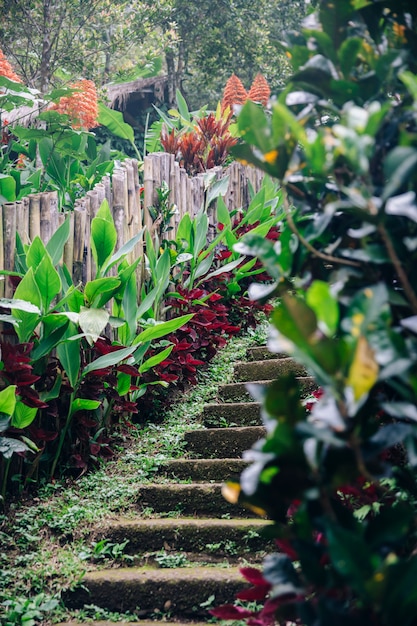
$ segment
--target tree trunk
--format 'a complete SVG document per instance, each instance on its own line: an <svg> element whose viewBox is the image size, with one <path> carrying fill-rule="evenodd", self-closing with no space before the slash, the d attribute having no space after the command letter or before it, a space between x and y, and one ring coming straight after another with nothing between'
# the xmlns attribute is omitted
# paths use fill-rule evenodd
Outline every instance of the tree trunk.
<svg viewBox="0 0 417 626"><path fill-rule="evenodd" d="M51 11L50 0L44 0L44 12L42 48L40 70L40 89L42 93L46 93L48 91L50 82L51 74L50 66L52 46L51 43L51 34L50 30L51 20Z"/></svg>

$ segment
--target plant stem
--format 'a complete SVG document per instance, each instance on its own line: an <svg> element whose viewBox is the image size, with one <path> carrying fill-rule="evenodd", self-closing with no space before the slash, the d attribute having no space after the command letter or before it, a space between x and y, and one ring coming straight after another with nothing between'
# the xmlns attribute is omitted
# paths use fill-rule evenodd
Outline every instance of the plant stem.
<svg viewBox="0 0 417 626"><path fill-rule="evenodd" d="M57 450L52 464L50 475L50 480L52 480L54 476L55 471L58 461L60 457L66 435L71 422L72 416L72 408L75 397L75 392L71 393L70 401L65 426L61 432Z"/></svg>
<svg viewBox="0 0 417 626"><path fill-rule="evenodd" d="M378 227L378 231L383 241L391 261L392 261L398 277L403 287L405 293L412 307L414 314L417 314L417 297L409 281L406 273L403 268L400 260L398 257L391 239L384 225L379 223Z"/></svg>

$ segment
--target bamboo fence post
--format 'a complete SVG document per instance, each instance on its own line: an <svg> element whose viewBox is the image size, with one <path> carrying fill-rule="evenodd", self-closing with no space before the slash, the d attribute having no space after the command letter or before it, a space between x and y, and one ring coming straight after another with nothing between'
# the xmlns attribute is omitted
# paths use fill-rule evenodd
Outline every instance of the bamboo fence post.
<svg viewBox="0 0 417 626"><path fill-rule="evenodd" d="M73 274L74 258L74 232L75 214L73 210L64 214L65 219L69 219L70 223L70 232L69 237L65 245L64 244L63 262L66 266L71 274Z"/></svg>
<svg viewBox="0 0 417 626"><path fill-rule="evenodd" d="M176 207L173 223L174 228L172 232L172 239L176 239L176 235L178 227L181 217L181 187L180 168L179 163L174 160L172 174L174 181L173 187L174 191L174 198L173 200Z"/></svg>
<svg viewBox="0 0 417 626"><path fill-rule="evenodd" d="M82 205L85 210L86 214L85 235L85 278L86 282L91 281L95 275L93 276L92 262L91 241L91 223L92 219L91 208L91 197L87 194L83 200Z"/></svg>
<svg viewBox="0 0 417 626"><path fill-rule="evenodd" d="M74 209L74 238L73 261L73 281L75 285L81 284L85 284L84 263L85 235L86 227L86 219L87 217L85 208L77 205Z"/></svg>
<svg viewBox="0 0 417 626"><path fill-rule="evenodd" d="M17 225L23 244L29 244L29 206L30 198L27 196L23 198L22 203L21 211L18 218L18 223Z"/></svg>
<svg viewBox="0 0 417 626"><path fill-rule="evenodd" d="M125 235L125 205L126 201L125 194L125 184L126 176L125 171L120 169L115 171L113 174L113 206L112 210L115 228L116 228L117 236L116 249L122 247L126 240Z"/></svg>
<svg viewBox="0 0 417 626"><path fill-rule="evenodd" d="M14 271L15 251L16 229L16 207L15 203L5 203L3 206L3 235L4 239L3 243L4 255L4 270ZM11 298L13 295L13 288L9 281L5 281L4 294L6 298Z"/></svg>
<svg viewBox="0 0 417 626"><path fill-rule="evenodd" d="M51 236L54 234L58 227L58 213L59 215L58 206L58 195L56 191L50 192L50 204L51 226ZM45 244L48 242L44 242Z"/></svg>
<svg viewBox="0 0 417 626"><path fill-rule="evenodd" d="M144 209L143 207L144 224L151 235L152 233L152 225L153 223L147 207L154 205L155 184L154 175L154 167L155 163L154 159L154 155L147 155L144 160Z"/></svg>
<svg viewBox="0 0 417 626"><path fill-rule="evenodd" d="M41 194L40 207L40 237L44 244L48 242L52 234L51 213L51 192Z"/></svg>
<svg viewBox="0 0 417 626"><path fill-rule="evenodd" d="M186 171L182 168L180 168L180 185L181 189L180 196L180 220L186 212L187 194L187 181L188 177Z"/></svg>
<svg viewBox="0 0 417 626"><path fill-rule="evenodd" d="M40 237L40 194L35 194L30 196L29 215L29 238L31 242L33 241L36 236Z"/></svg>
<svg viewBox="0 0 417 626"><path fill-rule="evenodd" d="M112 204L112 198L111 181L110 174L106 174L102 180L102 183L104 187L104 196L108 203L111 208Z"/></svg>

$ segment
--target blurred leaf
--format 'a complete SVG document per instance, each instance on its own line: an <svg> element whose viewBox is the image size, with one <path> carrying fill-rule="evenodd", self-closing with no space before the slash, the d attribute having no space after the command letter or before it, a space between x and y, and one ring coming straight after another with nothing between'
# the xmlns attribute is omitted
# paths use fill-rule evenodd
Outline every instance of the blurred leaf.
<svg viewBox="0 0 417 626"><path fill-rule="evenodd" d="M371 349L367 340L364 336L360 336L357 343L353 361L350 367L348 377L346 382L353 390L355 401L360 400L363 396L369 392L376 382L378 378L379 367L375 359L374 351Z"/></svg>

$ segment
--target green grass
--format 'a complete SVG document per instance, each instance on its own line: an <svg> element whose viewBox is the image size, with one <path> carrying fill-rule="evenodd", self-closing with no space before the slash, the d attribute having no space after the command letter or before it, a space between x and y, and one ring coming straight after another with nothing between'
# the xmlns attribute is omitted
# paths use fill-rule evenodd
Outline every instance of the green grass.
<svg viewBox="0 0 417 626"><path fill-rule="evenodd" d="M35 496L10 503L6 515L0 515L0 623L5 626L57 623L71 617L60 601L61 592L79 585L86 570L108 563L108 559L84 559L87 545L91 551L90 534L95 525L106 518L120 515L149 517L154 515L150 508L139 512L136 506L138 484L160 480L154 475L163 461L181 456L182 450L182 439L185 432L199 426L199 417L205 404L215 400L218 386L231 380L234 364L243 358L248 347L265 340L266 324L253 332L248 332L246 336L232 339L200 376L200 383L185 394L172 394L178 398L160 422L134 427L120 444L121 449L116 458L93 473L84 476L76 481L63 481L44 485ZM132 621L132 615L109 614L98 607L88 607L77 613L78 622L104 618L110 621Z"/></svg>

